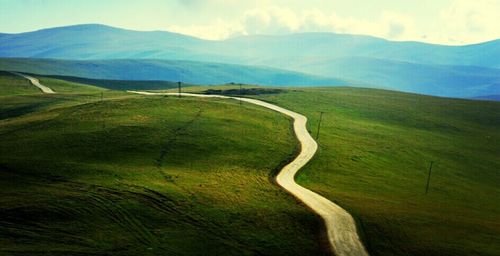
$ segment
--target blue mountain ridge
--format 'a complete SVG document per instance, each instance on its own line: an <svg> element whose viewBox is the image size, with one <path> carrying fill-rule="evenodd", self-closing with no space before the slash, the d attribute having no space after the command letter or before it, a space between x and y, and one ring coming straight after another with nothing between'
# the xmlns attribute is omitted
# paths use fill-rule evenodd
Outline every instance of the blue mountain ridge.
<svg viewBox="0 0 500 256"><path fill-rule="evenodd" d="M468 97L499 94L500 84L500 39L473 45L455 46L440 45L417 42L396 42L369 36L328 33L301 33L282 35L266 35L244 36L219 41L205 40L172 32L156 31L136 31L116 28L98 24L86 24L65 27L53 28L18 34L0 34L0 57L23 58L44 58L93 61L120 59L187 61L218 65L218 72L225 74L253 66L281 72L280 79L267 79L269 85L282 85L286 82L293 81L298 73L316 78L290 84L324 85L321 79L343 82L348 81L357 81L352 85L384 87L399 90L443 96ZM206 76L201 76L202 70L190 73L201 77L188 79L203 83L210 83L216 81ZM230 78L245 83L255 82L260 80L246 76ZM183 67L196 68L202 67L179 62ZM123 74L119 77L138 78ZM284 70L294 71L285 75Z"/></svg>

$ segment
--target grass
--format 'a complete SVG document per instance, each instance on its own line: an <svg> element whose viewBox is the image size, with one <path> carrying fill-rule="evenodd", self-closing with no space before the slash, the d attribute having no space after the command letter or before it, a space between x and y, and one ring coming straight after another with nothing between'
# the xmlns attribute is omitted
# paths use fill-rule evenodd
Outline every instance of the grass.
<svg viewBox="0 0 500 256"><path fill-rule="evenodd" d="M296 146L288 119L280 114L254 106L226 100L162 97L146 97L106 91L104 101L98 99L101 91L59 81L42 79L42 83L54 87L58 94L44 95L35 91L31 94L2 96L0 129L0 254L13 255L268 255L318 255L323 253L319 245L320 221L306 209L272 182L271 173L295 154ZM23 112L20 108L4 106L4 100L10 102L34 103L37 107ZM65 86L75 86L70 94L65 92Z"/></svg>
<svg viewBox="0 0 500 256"><path fill-rule="evenodd" d="M79 77L63 76L44 76L44 77L67 81L77 83L85 84L89 84L112 90L158 90L163 89L178 88L178 82L164 81L140 81L118 80L112 80L92 79ZM182 87L193 86L190 84L182 83Z"/></svg>
<svg viewBox="0 0 500 256"><path fill-rule="evenodd" d="M78 104L100 100L102 92L107 98L125 94L120 92L110 91L97 87L89 85L76 83L50 78L39 77L41 83L50 87L58 94L54 95L44 95L38 88L34 86L26 79L8 72L0 71L0 100L2 104L0 104L0 119L10 118L15 117L45 109L50 106L66 106L69 104Z"/></svg>
<svg viewBox="0 0 500 256"><path fill-rule="evenodd" d="M38 77L40 82L41 83L49 87L57 93L74 94L87 94L98 93L106 91L106 89L99 87L94 86L89 83L85 84L53 78L47 77Z"/></svg>
<svg viewBox="0 0 500 256"><path fill-rule="evenodd" d="M278 94L263 94L251 97L262 99L304 114L309 118L308 129L315 138L320 112L324 112L319 135L319 149L316 155L297 177L298 183L323 195L345 208L354 215L364 241L372 255L500 255L500 204L498 200L500 196L500 160L497 155L500 150L500 103L495 102L440 98L382 90L340 87L336 88L314 88L290 89ZM434 160L429 192L425 194L429 165ZM208 87L191 87L190 92L204 92ZM238 86L220 86L219 90L235 90Z"/></svg>
<svg viewBox="0 0 500 256"><path fill-rule="evenodd" d="M322 253L318 244L321 227L317 219L271 182L271 172L293 155L295 146L288 118L254 106L226 100L134 96L106 90L105 101L99 101L100 92L47 95L14 95L1 97L28 102L47 101L45 106L0 120L0 169L2 192L0 207L0 252L12 254L113 254L124 255L151 254L268 254L317 255ZM324 111L317 154L298 176L298 182L337 203L353 214L371 255L498 255L500 251L499 157L500 103L442 98L380 90L353 88L294 88L271 94L252 95L304 114L309 118L309 130L315 135L320 111ZM236 89L240 86L200 87L182 89L191 92ZM424 194L430 161L434 161L429 193ZM244 85L248 91L261 90L254 86ZM2 103L0 115L6 111Z"/></svg>
<svg viewBox="0 0 500 256"><path fill-rule="evenodd" d="M8 72L4 71L0 71L0 97L8 95L13 95L34 94L41 93L38 88L34 87L27 79L23 79L18 76Z"/></svg>
<svg viewBox="0 0 500 256"><path fill-rule="evenodd" d="M500 187L500 159L497 155L500 151L500 103L441 98L379 90L352 88L316 88L278 94L258 95L263 99L304 114L309 118L309 130L315 135L320 111L324 111L319 138L320 147L316 157L298 176L298 183L320 193L349 210L357 219L367 245L372 255L500 255ZM424 195L430 161L434 161L429 193Z"/></svg>

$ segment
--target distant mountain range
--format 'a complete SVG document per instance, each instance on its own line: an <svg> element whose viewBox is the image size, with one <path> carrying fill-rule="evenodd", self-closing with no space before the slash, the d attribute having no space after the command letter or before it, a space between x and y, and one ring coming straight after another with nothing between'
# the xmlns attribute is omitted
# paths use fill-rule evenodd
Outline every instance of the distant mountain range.
<svg viewBox="0 0 500 256"><path fill-rule="evenodd" d="M213 84L240 83L266 85L295 86L306 86L317 85L321 86L336 85L348 85L349 83L342 80L311 75L296 72L262 67L188 61L137 59L84 60L41 59L27 58L0 58L0 70L25 72L33 74L67 76L109 80L178 81L194 84Z"/></svg>
<svg viewBox="0 0 500 256"><path fill-rule="evenodd" d="M96 68L108 67L108 71L94 71L100 76L92 78L123 79L179 79L195 83L237 82L248 83L261 83L269 85L343 85L348 81L353 85L386 88L441 96L470 97L500 94L500 40L465 46L449 46L428 44L416 42L395 42L368 36L325 33L305 33L270 36L247 36L218 41L205 40L174 33L157 31L149 32L134 31L92 24L47 29L19 34L0 34L0 57L23 58L48 58L78 60L86 62L72 62L73 67L79 63L89 68L90 63L97 63ZM134 59L151 65L139 72L134 65L131 71L124 63L132 63ZM72 71L68 73L44 68L45 72L56 72L60 75L78 75ZM110 65L122 65L110 74ZM34 60L40 66L43 60ZM120 61L108 61L115 59L128 59Z"/></svg>

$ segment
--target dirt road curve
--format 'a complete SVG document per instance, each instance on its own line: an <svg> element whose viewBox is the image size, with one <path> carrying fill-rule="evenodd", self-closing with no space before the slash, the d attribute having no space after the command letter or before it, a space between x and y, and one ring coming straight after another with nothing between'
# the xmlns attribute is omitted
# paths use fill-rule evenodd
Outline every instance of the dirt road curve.
<svg viewBox="0 0 500 256"><path fill-rule="evenodd" d="M258 100L245 98L223 96L219 95L204 95L198 94L182 93L181 96L187 96L213 98L235 99L257 105L288 115L294 119L294 130L297 138L301 144L301 152L294 160L283 168L276 178L278 184L305 204L324 219L327 230L328 237L331 247L335 255L342 256L366 256L368 254L359 238L354 220L348 212L332 202L318 194L298 185L294 180L296 174L314 155L317 149L317 144L307 131L306 126L307 118L302 115L275 105ZM146 92L130 91L128 92L144 95L178 95L178 93L154 93Z"/></svg>
<svg viewBox="0 0 500 256"><path fill-rule="evenodd" d="M29 80L31 83L32 84L37 87L44 93L51 94L55 93L52 89L48 87L41 84L38 79L21 73L13 72L12 73L14 74L25 78Z"/></svg>

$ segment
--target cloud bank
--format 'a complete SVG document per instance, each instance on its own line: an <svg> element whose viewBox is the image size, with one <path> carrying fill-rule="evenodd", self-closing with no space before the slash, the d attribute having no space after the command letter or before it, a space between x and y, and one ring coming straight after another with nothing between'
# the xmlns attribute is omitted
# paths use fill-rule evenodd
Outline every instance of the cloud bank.
<svg viewBox="0 0 500 256"><path fill-rule="evenodd" d="M257 8L246 9L237 19L227 19L220 17L209 23L184 26L174 25L166 27L168 30L212 40L219 40L242 35L271 34L284 34L300 32L327 32L370 35L393 40L401 40L424 41L433 43L452 44L462 44L480 42L500 38L500 0L456 0L442 10L438 16L428 18L435 21L435 27L428 29L419 25L413 17L392 11L383 11L376 17L364 19L338 15L335 11L330 12L316 8L308 8L299 11L286 7L267 5Z"/></svg>

